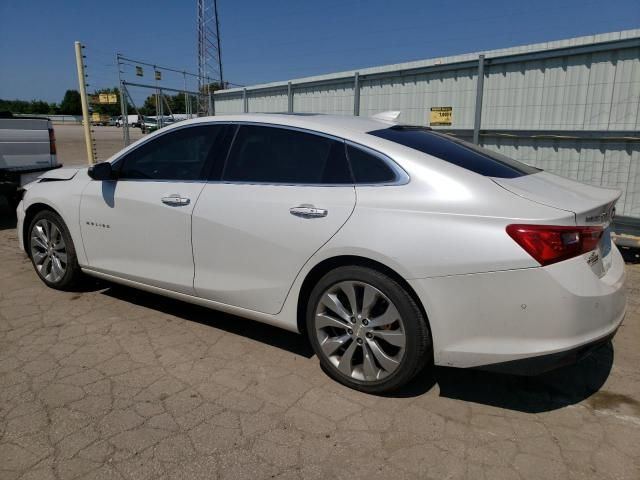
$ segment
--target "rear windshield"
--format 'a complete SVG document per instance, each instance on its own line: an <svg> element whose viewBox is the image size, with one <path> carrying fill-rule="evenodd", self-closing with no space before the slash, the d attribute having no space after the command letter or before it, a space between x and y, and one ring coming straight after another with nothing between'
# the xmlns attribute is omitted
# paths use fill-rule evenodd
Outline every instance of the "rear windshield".
<svg viewBox="0 0 640 480"><path fill-rule="evenodd" d="M514 178L539 172L540 170L517 161L495 152L477 146L473 144L423 127L401 126L392 127L368 132L370 134L414 149L433 156L466 169L485 176L503 178Z"/></svg>

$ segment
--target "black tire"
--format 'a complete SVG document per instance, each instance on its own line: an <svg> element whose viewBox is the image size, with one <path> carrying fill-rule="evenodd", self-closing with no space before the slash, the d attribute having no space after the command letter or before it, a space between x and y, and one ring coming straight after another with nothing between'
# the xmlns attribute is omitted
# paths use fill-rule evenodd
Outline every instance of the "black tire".
<svg viewBox="0 0 640 480"><path fill-rule="evenodd" d="M74 245L66 224L58 214L49 210L45 210L36 214L29 225L25 242L26 248L35 270L39 278L48 286L55 289L66 291L73 290L78 284L83 276L82 272L79 266ZM52 281L46 278L38 268L34 259L34 247L31 240L33 231L37 224L43 220L50 222L59 230L64 242L67 259L64 275L57 281Z"/></svg>
<svg viewBox="0 0 640 480"><path fill-rule="evenodd" d="M413 298L397 281L385 274L371 268L359 266L347 266L334 269L321 278L311 292L306 310L306 326L309 339L324 371L332 378L344 385L356 390L374 394L387 393L398 389L409 382L426 367L433 365L433 355L431 335L427 320ZM316 331L316 310L324 293L342 282L360 282L373 286L388 298L396 308L401 317L405 336L404 353L397 368L386 377L378 380L361 380L345 374L337 368L322 350Z"/></svg>

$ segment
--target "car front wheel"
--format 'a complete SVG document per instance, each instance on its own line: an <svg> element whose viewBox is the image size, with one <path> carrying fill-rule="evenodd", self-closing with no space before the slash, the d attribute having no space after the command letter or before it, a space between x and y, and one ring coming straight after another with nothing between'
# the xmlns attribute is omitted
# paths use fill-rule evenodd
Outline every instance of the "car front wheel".
<svg viewBox="0 0 640 480"><path fill-rule="evenodd" d="M29 251L29 256L38 275L44 283L53 288L64 290L70 289L78 281L82 274L78 264L74 246L67 228L62 218L52 211L43 211L35 215L30 224L27 244Z"/></svg>
<svg viewBox="0 0 640 480"><path fill-rule="evenodd" d="M306 321L309 338L323 368L332 378L349 387L369 393L383 393L397 389L413 379L432 359L431 337L427 321L415 301L401 285L392 278L376 270L359 266L339 267L326 274L318 283L312 291L307 309Z"/></svg>

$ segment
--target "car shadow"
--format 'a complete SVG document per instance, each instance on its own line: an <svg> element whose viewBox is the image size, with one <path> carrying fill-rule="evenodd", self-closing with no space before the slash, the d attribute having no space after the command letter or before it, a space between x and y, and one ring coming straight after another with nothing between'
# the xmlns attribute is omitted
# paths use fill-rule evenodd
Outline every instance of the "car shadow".
<svg viewBox="0 0 640 480"><path fill-rule="evenodd" d="M263 323L214 310L156 294L115 284L111 284L107 289L101 292L105 295L190 321L217 328L233 334L239 335L292 353L310 359L314 353L304 336Z"/></svg>
<svg viewBox="0 0 640 480"><path fill-rule="evenodd" d="M620 252L625 262L625 263L629 263L634 264L640 263L640 249L631 247L619 247Z"/></svg>
<svg viewBox="0 0 640 480"><path fill-rule="evenodd" d="M538 413L554 410L578 403L587 399L598 392L607 380L613 364L614 352L613 345L609 342L575 364L563 367L535 376L519 376L472 369L437 367L422 373L420 377L403 389L393 394L394 397L413 397L424 393L437 385L439 389L439 395L443 397L528 413Z"/></svg>
<svg viewBox="0 0 640 480"><path fill-rule="evenodd" d="M426 393L437 385L440 397L443 397L529 413L536 413L554 410L578 403L598 392L607 379L613 365L614 351L610 342L575 364L532 377L510 375L471 369L440 367L426 369L406 386L385 396L399 398L417 397ZM311 358L314 354L305 336L300 335L265 324L151 293L113 284L102 283L102 294L187 320L210 326L278 348L306 358Z"/></svg>

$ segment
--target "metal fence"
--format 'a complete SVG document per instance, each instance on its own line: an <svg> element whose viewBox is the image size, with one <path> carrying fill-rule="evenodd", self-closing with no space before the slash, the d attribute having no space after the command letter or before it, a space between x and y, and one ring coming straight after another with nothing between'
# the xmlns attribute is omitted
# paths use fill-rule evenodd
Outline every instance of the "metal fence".
<svg viewBox="0 0 640 480"><path fill-rule="evenodd" d="M13 114L17 117L23 116L47 118L51 120L55 124L82 124L82 116L80 115L49 114Z"/></svg>
<svg viewBox="0 0 640 480"><path fill-rule="evenodd" d="M618 205L618 214L640 219L640 29L636 29L518 47L370 68L221 91L214 93L215 114L251 112L308 112L366 116L388 110L402 110L401 120L407 123L429 125L431 107L452 107L451 125L438 128L469 139L477 138L480 144L541 168L588 183L621 189L623 194Z"/></svg>

